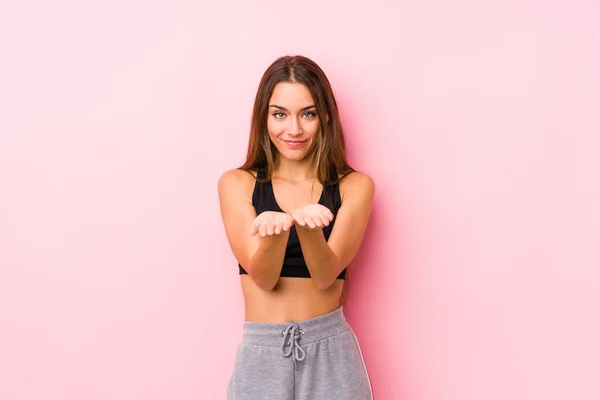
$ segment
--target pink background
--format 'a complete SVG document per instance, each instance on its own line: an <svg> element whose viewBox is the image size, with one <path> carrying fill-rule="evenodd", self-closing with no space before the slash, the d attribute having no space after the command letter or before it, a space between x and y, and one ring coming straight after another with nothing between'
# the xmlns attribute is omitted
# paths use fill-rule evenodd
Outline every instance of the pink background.
<svg viewBox="0 0 600 400"><path fill-rule="evenodd" d="M278 55L303 53L321 64L333 83L346 127L352 164L375 178L377 190L372 219L352 275L352 291L347 314L360 340L378 400L566 400L600 399L600 247L600 8L595 1L373 1L237 2L112 0L92 2L27 0L1 3L0 7L0 400L94 400L223 399L241 332L242 302L235 261L229 250L219 216L216 182L222 172L243 162L253 99L262 72Z"/></svg>

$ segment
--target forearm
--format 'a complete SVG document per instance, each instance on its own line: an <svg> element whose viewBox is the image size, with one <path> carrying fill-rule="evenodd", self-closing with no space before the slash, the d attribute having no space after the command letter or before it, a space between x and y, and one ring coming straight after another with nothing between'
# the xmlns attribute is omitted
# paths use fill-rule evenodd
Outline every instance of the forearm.
<svg viewBox="0 0 600 400"><path fill-rule="evenodd" d="M272 290L278 281L282 267L289 235L289 231L276 235L261 237L259 247L248 262L248 274L259 287L266 291Z"/></svg>
<svg viewBox="0 0 600 400"><path fill-rule="evenodd" d="M320 289L325 289L332 285L341 271L339 260L335 253L332 251L324 237L322 230L317 228L312 230L297 226L298 235L304 258L315 286Z"/></svg>

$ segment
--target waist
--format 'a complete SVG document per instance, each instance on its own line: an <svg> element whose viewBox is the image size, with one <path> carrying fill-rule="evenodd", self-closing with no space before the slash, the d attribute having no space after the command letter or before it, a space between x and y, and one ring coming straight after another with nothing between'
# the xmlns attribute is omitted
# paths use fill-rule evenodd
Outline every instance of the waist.
<svg viewBox="0 0 600 400"><path fill-rule="evenodd" d="M245 343L264 346L280 347L282 343L282 337L286 329L293 325L297 327L299 333L302 337L302 343L306 344L322 340L329 337L343 333L351 329L343 313L343 307L340 306L334 310L325 314L313 318L297 321L292 321L279 323L259 322L245 321L243 328L243 339Z"/></svg>
<svg viewBox="0 0 600 400"><path fill-rule="evenodd" d="M272 291L265 291L257 286L249 276L244 275L240 277L245 306L245 321L283 322L308 319L328 313L340 306L340 298L344 285L344 280L337 280L326 290L317 289L311 279L295 278L280 278Z"/></svg>

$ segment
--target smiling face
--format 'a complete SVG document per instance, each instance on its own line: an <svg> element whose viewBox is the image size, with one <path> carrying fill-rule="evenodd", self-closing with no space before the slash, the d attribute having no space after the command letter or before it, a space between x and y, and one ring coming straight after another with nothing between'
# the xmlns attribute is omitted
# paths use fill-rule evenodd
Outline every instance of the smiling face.
<svg viewBox="0 0 600 400"><path fill-rule="evenodd" d="M311 154L315 146L320 130L320 124L314 101L307 87L303 84L290 82L280 82L275 87L269 103L267 122L267 127L270 139L282 157L294 161L301 161Z"/></svg>

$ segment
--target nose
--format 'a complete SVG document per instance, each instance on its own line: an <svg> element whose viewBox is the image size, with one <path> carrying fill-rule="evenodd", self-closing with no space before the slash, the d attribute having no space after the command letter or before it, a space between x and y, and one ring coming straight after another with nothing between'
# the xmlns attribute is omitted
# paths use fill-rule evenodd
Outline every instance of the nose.
<svg viewBox="0 0 600 400"><path fill-rule="evenodd" d="M290 129L287 134L294 136L298 136L302 134L303 130L300 121L298 117L293 117L295 118L291 118L291 124Z"/></svg>

